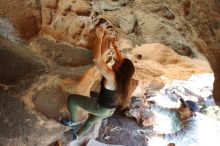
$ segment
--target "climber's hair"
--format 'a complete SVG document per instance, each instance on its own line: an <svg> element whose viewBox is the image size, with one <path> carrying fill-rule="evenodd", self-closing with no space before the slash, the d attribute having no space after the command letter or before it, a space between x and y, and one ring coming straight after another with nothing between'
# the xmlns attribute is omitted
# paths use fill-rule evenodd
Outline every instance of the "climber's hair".
<svg viewBox="0 0 220 146"><path fill-rule="evenodd" d="M134 74L135 70L135 68L131 60L125 58L121 61L123 61L121 65L117 71L115 71L116 79L116 84L117 90L116 88L117 96L119 97L117 102L120 103L122 109L127 108L125 107L129 106L131 95L132 82L132 78Z"/></svg>

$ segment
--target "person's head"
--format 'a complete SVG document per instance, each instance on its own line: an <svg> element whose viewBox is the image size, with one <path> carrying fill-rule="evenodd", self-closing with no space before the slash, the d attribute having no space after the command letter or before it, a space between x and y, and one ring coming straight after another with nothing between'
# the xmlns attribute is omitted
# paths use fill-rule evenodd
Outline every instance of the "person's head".
<svg viewBox="0 0 220 146"><path fill-rule="evenodd" d="M199 107L197 103L193 101L189 100L185 101L181 98L180 99L181 104L180 107L179 106L178 111L180 114L189 115L189 116L197 112L198 110L199 112Z"/></svg>
<svg viewBox="0 0 220 146"><path fill-rule="evenodd" d="M125 58L123 60L119 60L119 61L114 63L112 67L114 72L115 72L116 77L117 89L117 94L119 95L120 99L119 98L122 108L126 107L127 105L130 100L130 91L132 82L132 78L134 74L135 68L133 64L130 59Z"/></svg>

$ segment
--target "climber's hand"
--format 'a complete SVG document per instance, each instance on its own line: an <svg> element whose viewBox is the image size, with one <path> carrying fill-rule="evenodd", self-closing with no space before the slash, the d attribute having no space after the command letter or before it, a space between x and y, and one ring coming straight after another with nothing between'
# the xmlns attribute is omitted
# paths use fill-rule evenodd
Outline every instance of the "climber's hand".
<svg viewBox="0 0 220 146"><path fill-rule="evenodd" d="M112 39L112 46L115 48L117 48L118 44L117 45L118 39L119 38L115 37Z"/></svg>
<svg viewBox="0 0 220 146"><path fill-rule="evenodd" d="M104 27L100 27L96 28L96 36L100 39L102 39L106 31L106 28Z"/></svg>
<svg viewBox="0 0 220 146"><path fill-rule="evenodd" d="M114 32L108 29L107 29L103 37L102 44L102 54L103 54L110 48L110 44L114 36Z"/></svg>

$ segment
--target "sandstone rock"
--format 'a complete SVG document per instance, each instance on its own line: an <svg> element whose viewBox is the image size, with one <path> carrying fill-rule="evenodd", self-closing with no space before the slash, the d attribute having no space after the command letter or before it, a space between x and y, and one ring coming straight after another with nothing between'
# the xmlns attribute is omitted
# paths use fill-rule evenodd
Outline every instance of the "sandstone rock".
<svg viewBox="0 0 220 146"><path fill-rule="evenodd" d="M130 108L128 112L126 112L126 116L135 118L136 120L144 126L153 126L151 125L155 124L155 116L152 111L149 110L139 98L139 100L134 98L133 97L133 102L131 104Z"/></svg>
<svg viewBox="0 0 220 146"><path fill-rule="evenodd" d="M18 126L13 122L12 125L3 119L2 127L16 127L19 133L7 130L0 133L4 145L46 145L50 142L57 140L59 136L52 134L48 127L51 121L47 119L39 120L42 115L30 115L29 112L34 114L33 108L48 118L52 118L56 119L61 115L67 111L63 108L67 95L74 92L88 96L91 88L96 90L100 80L100 76L94 68L88 69L92 66L91 52L85 49L93 49L94 31L95 25L102 19L113 26L123 39L120 47L123 53L134 61L136 70L134 79L143 81L138 83L137 93L143 97L143 92L150 96L154 94L153 90L158 90L162 88L164 84L175 79L185 79L193 74L213 71L215 77L213 93L216 103L219 104L219 53L219 39L220 33L218 25L220 21L219 10L219 1L213 0L205 2L202 0L194 1L186 0L182 1L140 0L131 1L123 0L98 0L93 2L85 0L71 1L73 0L48 0L42 1L36 0L12 1L6 0L0 2L0 34L9 39L10 41L1 38L0 58L0 90L6 92L2 100L9 96L10 101L5 100L6 103L2 102L4 107L3 112L5 119L12 119L6 116L12 107L9 102L14 103L19 108L17 116L21 117L25 114L23 122L28 121L28 129L24 129L24 133L19 136L20 132L24 125L18 121ZM140 110L133 115L138 115L137 119L141 120L141 116L146 117L145 113ZM51 132L56 133L66 131L53 122L58 128ZM135 47L136 44L153 43L155 44L146 44L140 47ZM35 141L29 141L34 137L40 137ZM35 126L34 130L30 132L29 128ZM30 42L23 42L23 38L29 41ZM209 64L203 56L203 55L208 59ZM112 58L113 54L107 54ZM21 109L26 106L28 109ZM19 101L22 100L26 105ZM5 106L7 103L9 109Z"/></svg>
<svg viewBox="0 0 220 146"><path fill-rule="evenodd" d="M90 14L92 10L91 4L85 1L74 1L76 2L72 5L72 9L70 10L72 10L79 16L90 16Z"/></svg>
<svg viewBox="0 0 220 146"><path fill-rule="evenodd" d="M185 0L183 3L183 7L185 16L189 15L190 12L191 2L190 0Z"/></svg>
<svg viewBox="0 0 220 146"><path fill-rule="evenodd" d="M170 20L174 20L175 19L175 15L170 11L168 10L164 12L163 16L168 19Z"/></svg>
<svg viewBox="0 0 220 146"><path fill-rule="evenodd" d="M44 16L42 20L42 24L43 23L48 25L52 23L53 17L53 12L47 9L46 9L42 11L42 15Z"/></svg>
<svg viewBox="0 0 220 146"><path fill-rule="evenodd" d="M211 25L214 20L219 17L218 10L219 10L219 6L217 1L211 1L205 4L200 1L199 2L200 7L196 7L198 6L198 3L196 3L193 1L191 1L191 9L189 15L187 16L187 20L189 20L192 24L194 27L196 31L205 42L207 45L205 51L208 47L209 52L204 53L204 54L208 59L216 75L215 75L217 80L219 79L218 78L219 73L217 73L218 67L218 59L213 59L219 57L219 51L217 51L220 45L218 41L216 41L215 31L213 34L212 28L210 28ZM217 84L218 81L217 81L214 84L214 97L217 102L219 101L219 94L216 89L218 85ZM189 19L193 17L193 18L198 20L196 21L201 23L199 24L195 23L191 20ZM207 9L211 10L210 11L210 13L207 13ZM196 15L199 14L199 17L196 18L195 15ZM216 52L214 54L210 53L212 52ZM208 19L203 19L205 18L210 18ZM216 51L211 51L214 50Z"/></svg>
<svg viewBox="0 0 220 146"><path fill-rule="evenodd" d="M57 9L58 7L58 0L46 0L41 2L42 6L43 6L53 9Z"/></svg>
<svg viewBox="0 0 220 146"><path fill-rule="evenodd" d="M1 84L10 85L16 84L26 77L26 76L31 75L33 76L37 74L41 74L45 69L43 64L40 60L36 55L30 54L30 50L27 46L18 44L19 43L14 43L2 37L0 37L0 43L1 41L0 48L0 80Z"/></svg>
<svg viewBox="0 0 220 146"><path fill-rule="evenodd" d="M77 67L92 64L92 52L88 50L83 48L75 47L75 48L61 42L55 42L55 40L47 38L48 37L41 37L37 38L31 42L31 45L35 52L38 53L39 53L44 57L57 63L58 65L72 67Z"/></svg>
<svg viewBox="0 0 220 146"><path fill-rule="evenodd" d="M64 130L68 130L66 128L55 121L50 119L48 119L39 115L35 112L31 112L29 108L27 108L25 104L15 96L5 93L1 93L0 96L1 111L0 118L1 120L0 125L2 129L0 133L0 144L5 146L14 145L47 145L49 144L60 137L60 133L66 131Z"/></svg>
<svg viewBox="0 0 220 146"><path fill-rule="evenodd" d="M21 41L19 37L18 33L13 26L8 18L6 18L2 17L1 19L0 17L0 35L4 37L9 39L9 40L13 42L17 42Z"/></svg>
<svg viewBox="0 0 220 146"><path fill-rule="evenodd" d="M94 4L94 6L95 6L97 10L102 11L103 10L107 11L111 11L119 9L121 5L121 3L125 2L125 0L114 1L108 0L98 0L100 1L96 1Z"/></svg>
<svg viewBox="0 0 220 146"><path fill-rule="evenodd" d="M123 146L121 145L111 145L102 143L97 141L93 139L90 139L88 143L87 142L86 146Z"/></svg>
<svg viewBox="0 0 220 146"><path fill-rule="evenodd" d="M147 142L144 135L140 135L140 132L138 131L145 131L146 129L146 134L145 132L146 136L148 132L152 131L152 127L144 127L140 124L137 123L133 118L129 118L125 117L123 112L119 110L116 110L116 111L112 117L108 118L108 120L104 120L101 127L99 132L99 136L96 140L103 143L110 144L130 146L136 145L138 143L141 145L145 145L148 143Z"/></svg>
<svg viewBox="0 0 220 146"><path fill-rule="evenodd" d="M27 40L38 34L39 30L40 32L41 17L40 10L40 6L39 1L25 0L21 2L22 1L12 1L9 0L5 1L1 1L0 8L0 15L9 19L12 23L12 24L16 29L19 33L19 36L23 39L27 39Z"/></svg>
<svg viewBox="0 0 220 146"><path fill-rule="evenodd" d="M13 43L6 39L1 38L1 55L4 60L0 66L4 72L2 72L0 80L1 84L1 92L8 92L0 95L2 106L2 122L0 122L2 128L4 132L0 132L1 136L1 144L6 145L47 145L61 137L61 133L69 129L57 123L60 117L69 117L66 107L66 99L69 94L76 92L80 94L86 93L84 89L89 90L93 84L93 80L97 80L95 77L95 70L94 69L89 72L89 76L83 75L83 73L87 70L89 66L84 68L80 66L77 70L67 69L63 70L63 66L58 67L56 63L46 62L45 60L47 56L42 57L24 44ZM81 109L79 109L79 121L85 120L87 113ZM45 45L44 53L51 53L46 51L49 40L45 43L39 43L44 41L35 42L35 46ZM76 86L78 82L82 87L84 83L85 87L77 88ZM4 129L13 126L14 131ZM53 73L49 75L45 75L45 71ZM16 111L16 115L10 114L12 111ZM43 36L40 40L46 40ZM13 105L17 105L14 110ZM70 59L74 59L71 55ZM82 91L78 90L82 88ZM91 76L92 73L94 76ZM71 50L70 46L69 50Z"/></svg>
<svg viewBox="0 0 220 146"><path fill-rule="evenodd" d="M136 71L135 75L135 79L140 80L147 79L144 81L148 81L148 83L154 79L154 77L167 77L168 79L172 76L169 75L174 75L171 77L182 79L190 77L192 72L196 72L200 73L205 72L209 72L211 71L206 61L203 62L202 60L198 59L199 61L194 60L187 57L181 56L181 57L172 50L165 46L160 44L147 44L149 45L144 45L133 49L131 52L132 55L141 54L143 58L136 63L135 62ZM201 65L197 65L200 61ZM174 66L178 66L179 67L174 67Z"/></svg>
<svg viewBox="0 0 220 146"><path fill-rule="evenodd" d="M54 37L55 39L65 41L74 45L81 47L90 48L90 50L93 46L93 44L94 34L90 31L93 31L94 26L91 24L94 22L92 22L90 14L92 13L90 3L82 0L80 1L44 1L42 5L42 29L42 33L50 35Z"/></svg>
<svg viewBox="0 0 220 146"><path fill-rule="evenodd" d="M132 11L129 11L125 9L121 11L124 11L124 15L122 15L118 18L119 20L119 25L122 30L126 33L127 33L127 34L132 32L134 28L134 26L136 22L135 17L132 13Z"/></svg>
<svg viewBox="0 0 220 146"><path fill-rule="evenodd" d="M192 58L196 57L194 52L193 52L192 48L184 44L181 44L177 43L173 45L173 48L176 53L183 56L187 56L191 58Z"/></svg>

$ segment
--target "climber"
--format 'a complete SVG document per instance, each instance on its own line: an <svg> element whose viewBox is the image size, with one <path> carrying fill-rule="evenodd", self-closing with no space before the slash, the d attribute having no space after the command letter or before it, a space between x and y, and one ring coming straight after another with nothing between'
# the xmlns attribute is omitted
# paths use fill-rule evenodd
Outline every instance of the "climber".
<svg viewBox="0 0 220 146"><path fill-rule="evenodd" d="M118 39L114 35L111 40L111 45L113 46L116 58L114 63L111 68L107 64L104 60L104 57L102 49L107 49L102 47L104 38L109 36L111 34L109 30L105 26L101 26L96 29L96 37L95 44L93 52L93 60L98 70L102 75L101 88L98 100L88 97L80 95L74 94L69 95L67 100L68 108L71 116L71 120L63 120L63 123L68 126L73 127L77 124L77 105L90 113L88 118L85 122L83 126L77 132L73 133L73 140L80 136L88 132L89 130L96 122L101 120L112 115L117 107L125 108L129 104L130 98L130 91L132 79L135 69L133 63L128 59L123 57L118 48L116 44Z"/></svg>
<svg viewBox="0 0 220 146"><path fill-rule="evenodd" d="M165 108L155 104L155 103L148 102L148 105L149 109L168 116L173 120L172 126L173 132L171 133L165 134L157 133L153 136L163 138L168 144L169 142L168 146L194 146L198 145L198 127L196 113L199 109L198 105L196 102L189 100L185 101L180 96L180 102L181 104L179 108Z"/></svg>

